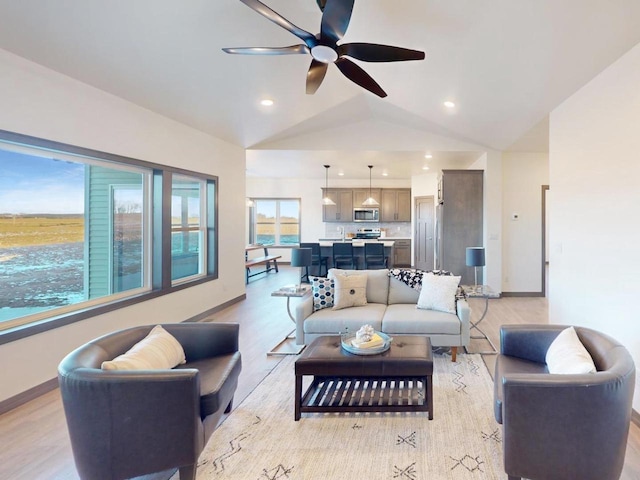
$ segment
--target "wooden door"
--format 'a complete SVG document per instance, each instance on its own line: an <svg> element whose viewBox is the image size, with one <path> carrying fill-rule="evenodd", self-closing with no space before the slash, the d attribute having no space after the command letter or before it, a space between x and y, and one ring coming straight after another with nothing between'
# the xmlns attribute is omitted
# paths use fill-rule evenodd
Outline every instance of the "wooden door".
<svg viewBox="0 0 640 480"><path fill-rule="evenodd" d="M415 211L415 221L414 250L415 260L414 264L417 269L428 270L434 269L434 249L435 245L434 240L434 199L432 195L428 197L420 197L416 198Z"/></svg>

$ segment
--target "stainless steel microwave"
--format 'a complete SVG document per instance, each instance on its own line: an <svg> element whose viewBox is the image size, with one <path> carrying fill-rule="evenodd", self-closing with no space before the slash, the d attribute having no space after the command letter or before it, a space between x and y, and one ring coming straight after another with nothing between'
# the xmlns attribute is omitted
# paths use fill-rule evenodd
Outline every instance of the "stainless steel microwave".
<svg viewBox="0 0 640 480"><path fill-rule="evenodd" d="M379 222L379 208L365 207L357 207L359 208L354 208L353 217L354 222Z"/></svg>

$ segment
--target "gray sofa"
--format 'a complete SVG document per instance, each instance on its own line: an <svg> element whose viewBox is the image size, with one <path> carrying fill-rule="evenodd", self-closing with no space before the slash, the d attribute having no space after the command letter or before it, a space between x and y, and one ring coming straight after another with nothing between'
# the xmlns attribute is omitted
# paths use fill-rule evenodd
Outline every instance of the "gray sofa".
<svg viewBox="0 0 640 480"><path fill-rule="evenodd" d="M306 296L295 308L296 332L296 343L300 345L308 343L315 338L324 335L335 335L347 329L355 333L363 324L369 324L376 330L391 335L422 335L429 336L433 346L441 346L452 347L452 361L456 360L457 347L468 346L470 336L470 309L465 299L457 299L457 314L416 308L419 292L401 281L389 276L389 269L379 270L344 270L348 274L367 274L367 285L366 289L367 305L336 310L326 308L314 312L312 296Z"/></svg>
<svg viewBox="0 0 640 480"><path fill-rule="evenodd" d="M580 374L549 374L545 360L547 350L558 334L567 327L559 325L508 325L501 328L501 351L497 359L495 373L495 418L503 427L504 468L510 480L523 478L542 479L614 480L619 478L623 467L632 408L635 379L635 365L627 349L609 336L587 328L575 327L578 337L591 356L596 367L596 373Z"/></svg>
<svg viewBox="0 0 640 480"><path fill-rule="evenodd" d="M80 478L84 480L108 480L125 479L179 467L181 480L195 479L197 458L224 412L230 411L241 368L241 359L238 347L239 324L221 323L180 323L176 324L163 324L164 329L174 336L183 347L187 363L168 370L101 370L101 364L127 351L149 333L153 325L130 328L103 336L80 347L65 357L58 367L59 384L75 462Z"/></svg>

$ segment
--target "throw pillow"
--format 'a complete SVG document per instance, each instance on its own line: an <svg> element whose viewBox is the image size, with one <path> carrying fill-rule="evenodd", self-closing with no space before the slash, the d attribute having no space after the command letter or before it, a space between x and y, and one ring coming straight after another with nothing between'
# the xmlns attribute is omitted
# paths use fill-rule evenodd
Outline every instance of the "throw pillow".
<svg viewBox="0 0 640 480"><path fill-rule="evenodd" d="M326 308L334 307L334 280L320 277L311 277L313 301L314 312Z"/></svg>
<svg viewBox="0 0 640 480"><path fill-rule="evenodd" d="M362 306L367 304L366 294L367 274L361 274L359 275L336 275L334 280L335 284L335 299L333 309L336 310L351 307Z"/></svg>
<svg viewBox="0 0 640 480"><path fill-rule="evenodd" d="M425 274L422 278L422 286L416 308L441 311L456 314L456 294L461 277L456 276Z"/></svg>
<svg viewBox="0 0 640 480"><path fill-rule="evenodd" d="M593 361L589 353L581 342L574 328L570 327L562 331L550 345L546 354L546 361L549 373L556 374L574 374L595 373L596 369Z"/></svg>
<svg viewBox="0 0 640 480"><path fill-rule="evenodd" d="M134 345L130 350L110 361L104 361L100 367L104 370L143 370L170 369L180 364L184 364L186 360L184 351L181 345L174 336L169 333L161 326L157 324L144 339Z"/></svg>

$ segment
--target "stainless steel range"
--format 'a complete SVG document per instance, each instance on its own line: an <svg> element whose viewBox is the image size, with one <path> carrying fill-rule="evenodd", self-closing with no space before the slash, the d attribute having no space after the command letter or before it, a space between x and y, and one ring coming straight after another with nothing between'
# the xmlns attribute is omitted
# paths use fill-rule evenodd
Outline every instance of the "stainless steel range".
<svg viewBox="0 0 640 480"><path fill-rule="evenodd" d="M381 235L381 229L373 227L361 227L356 230L356 238L361 239L378 239Z"/></svg>

